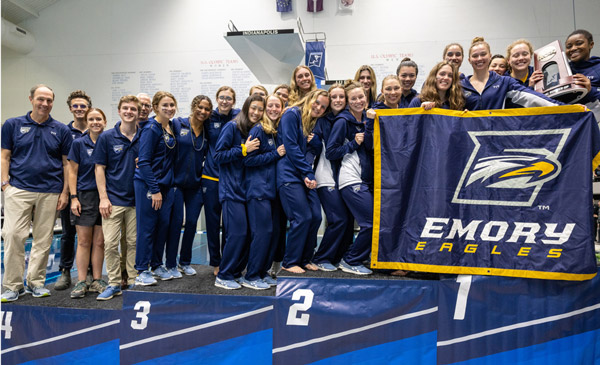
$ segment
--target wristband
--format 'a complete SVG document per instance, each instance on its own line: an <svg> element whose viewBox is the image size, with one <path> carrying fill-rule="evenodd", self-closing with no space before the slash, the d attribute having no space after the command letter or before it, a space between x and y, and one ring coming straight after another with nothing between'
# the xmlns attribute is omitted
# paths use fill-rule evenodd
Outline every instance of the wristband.
<svg viewBox="0 0 600 365"><path fill-rule="evenodd" d="M70 199L78 198L78 194L71 194L70 197Z"/></svg>
<svg viewBox="0 0 600 365"><path fill-rule="evenodd" d="M247 149L245 145L246 144L241 144L242 150L242 154L244 157L247 156Z"/></svg>

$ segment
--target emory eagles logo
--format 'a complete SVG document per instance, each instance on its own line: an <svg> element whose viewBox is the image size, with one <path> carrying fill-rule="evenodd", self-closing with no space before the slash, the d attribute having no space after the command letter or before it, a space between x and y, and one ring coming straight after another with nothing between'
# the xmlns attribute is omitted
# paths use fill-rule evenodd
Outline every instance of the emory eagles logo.
<svg viewBox="0 0 600 365"><path fill-rule="evenodd" d="M571 129L560 129L558 130L468 132L475 145L453 196L452 203L484 205L521 206L532 206L539 192L544 184L556 178L560 173L562 166L558 159Z"/></svg>

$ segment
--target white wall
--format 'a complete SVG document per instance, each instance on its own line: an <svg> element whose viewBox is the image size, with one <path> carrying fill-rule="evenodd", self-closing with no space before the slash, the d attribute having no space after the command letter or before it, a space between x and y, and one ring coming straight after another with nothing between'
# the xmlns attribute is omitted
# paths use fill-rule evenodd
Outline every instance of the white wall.
<svg viewBox="0 0 600 365"><path fill-rule="evenodd" d="M275 11L275 0L168 0L62 0L40 13L40 17L18 24L34 34L37 41L34 49L29 55L20 55L2 47L2 90L1 119L24 114L30 107L27 98L28 88L37 83L47 83L55 90L56 100L52 115L65 123L72 119L65 102L69 91L83 88L93 98L94 106L102 108L112 116L111 125L116 121L115 101L124 92L153 92L159 89L179 89L180 114L187 114L189 101L194 94L205 93L214 98L214 84L234 84L237 89L239 107L250 85L257 82L224 39L228 21L232 20L240 30L296 28L296 17L300 16L306 32L319 31L327 34L327 67L330 80L351 78L359 65L370 64L375 66L379 80L389 73L394 73L398 63L407 54L421 67L420 83L433 64L440 59L445 44L457 41L467 48L473 36L484 36L491 46L493 53L505 53L506 45L518 38L528 38L536 48L557 39L562 42L575 27L589 30L600 43L600 0L510 0L498 1L476 0L429 0L411 1L377 0L356 0L354 13L338 13L335 0L324 0L325 11L314 14L306 12L306 0L294 0L292 13L281 14ZM133 77L117 86L112 77L119 72ZM141 90L141 73L153 75L155 82L144 82L146 90ZM171 84L174 72L184 76L183 85ZM221 79L214 81L208 79L212 69L219 70ZM470 75L470 67L466 61L461 70ZM598 45L593 51L594 56L600 54ZM227 64L215 66L215 61Z"/></svg>

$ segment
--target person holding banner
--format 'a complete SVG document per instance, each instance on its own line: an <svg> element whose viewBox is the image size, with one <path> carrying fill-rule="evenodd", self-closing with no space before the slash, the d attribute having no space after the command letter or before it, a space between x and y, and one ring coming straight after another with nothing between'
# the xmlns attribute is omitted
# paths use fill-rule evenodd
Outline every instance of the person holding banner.
<svg viewBox="0 0 600 365"><path fill-rule="evenodd" d="M314 164L315 176L317 183L317 193L327 219L327 226L319 246L314 255L312 262L322 271L335 271L348 247L352 244L354 232L353 219L341 196L335 179L339 166L330 162L326 157L326 148L331 132L332 127L337 117L346 108L346 95L342 84L336 83L329 88L331 112L318 119L314 131L314 137L311 142L317 141L318 146L313 153L316 157Z"/></svg>
<svg viewBox="0 0 600 365"><path fill-rule="evenodd" d="M365 93L367 96L367 103L366 108L371 108L377 100L377 87L376 76L374 70L368 65L362 65L357 71L353 80L359 82L365 91Z"/></svg>
<svg viewBox="0 0 600 365"><path fill-rule="evenodd" d="M277 143L277 129L283 107L283 100L274 94L266 98L266 112L261 120L254 125L248 135L255 137L260 142L258 149L249 153L247 157L243 160L246 171L246 206L248 217L248 222L251 238L248 263L245 279L250 282L260 280L271 286L275 286L278 282L268 274L279 241L281 208L277 199L276 178L276 169L277 161L286 154L284 145Z"/></svg>
<svg viewBox="0 0 600 365"><path fill-rule="evenodd" d="M311 164L307 160L307 139L312 133L317 120L325 113L329 106L330 101L328 92L324 90L315 90L310 92L301 100L289 108L283 113L278 131L287 153L277 162L277 183L283 209L290 222L290 226L285 253L281 269L294 273L304 273L306 269L313 271L319 270L311 261L317 241L317 234L321 221L321 209L319 200L315 190L317 183Z"/></svg>
<svg viewBox="0 0 600 365"><path fill-rule="evenodd" d="M289 95L289 101L288 101L290 105L294 104L298 102L311 91L317 90L315 79L313 74L311 70L306 66L299 65L295 68L291 78L290 85L291 91Z"/></svg>
<svg viewBox="0 0 600 365"><path fill-rule="evenodd" d="M397 69L396 73L400 81L402 89L402 93L399 104L398 108L406 108L418 93L414 88L418 74L418 65L414 61L407 57L402 60Z"/></svg>
<svg viewBox="0 0 600 365"><path fill-rule="evenodd" d="M173 124L177 145L177 156L174 167L174 198L172 220L166 247L166 267L173 267L177 266L178 270L187 276L196 275L196 271L191 267L192 253L192 248L198 220L203 203L201 186L202 170L208 145L204 125L209 120L213 107L210 98L204 95L198 95L192 100L190 117L186 118L174 118ZM176 265L177 253L181 236L181 242L179 265ZM185 223L183 235L180 234L184 218L184 208L185 210Z"/></svg>
<svg viewBox="0 0 600 365"><path fill-rule="evenodd" d="M457 69L450 63L446 61L442 61L437 64L430 72L424 84L420 95L414 98L408 107L418 107L422 106L425 110L429 110L433 108L439 108L457 110L463 110L465 103Z"/></svg>
<svg viewBox="0 0 600 365"><path fill-rule="evenodd" d="M216 144L221 132L223 126L234 118L239 113L239 109L233 109L236 102L236 94L233 88L226 86L222 86L217 91L216 95L217 103L217 107L212 113L206 127L205 133L209 143L205 161L203 168L202 181L202 188L207 239L208 248L210 260L209 265L213 267L213 273L216 277L218 273L221 260L221 253L226 243L225 232L221 235L221 213L222 207L219 201L219 167L214 158L215 154Z"/></svg>
<svg viewBox="0 0 600 365"><path fill-rule="evenodd" d="M373 217L373 137L372 132L373 120L367 118L365 109L368 100L363 87L356 82L350 82L345 85L345 90L348 102L348 109L339 113L333 126L327 144L326 157L339 166L337 181L342 198L348 208L358 223L360 230L354 242L346 252L341 261L339 267L342 271L359 275L367 275L373 272L362 264L369 256L371 249Z"/></svg>
<svg viewBox="0 0 600 365"><path fill-rule="evenodd" d="M477 37L473 39L469 52L469 61L473 68L473 75L465 78L461 81L465 97L465 109L472 110L504 109L505 105L505 99L510 98L514 104L524 107L538 107L545 106L564 105L561 102L554 100L532 90L513 78L500 76L493 71L489 71L489 64L491 60L491 56L489 44L481 37Z"/></svg>
<svg viewBox="0 0 600 365"><path fill-rule="evenodd" d="M219 271L214 284L217 287L230 290L241 288L240 283L244 286L254 289L267 289L271 287L259 278L252 281L242 278L242 272L246 266L248 258L248 218L247 214L244 160L248 154L260 147L260 141L249 134L250 129L262 119L265 107L264 97L254 93L246 99L241 111L234 120L227 123L223 128L216 145L215 160L219 165L220 180L219 185L219 199L223 208L223 220L227 243L223 250L223 255Z"/></svg>

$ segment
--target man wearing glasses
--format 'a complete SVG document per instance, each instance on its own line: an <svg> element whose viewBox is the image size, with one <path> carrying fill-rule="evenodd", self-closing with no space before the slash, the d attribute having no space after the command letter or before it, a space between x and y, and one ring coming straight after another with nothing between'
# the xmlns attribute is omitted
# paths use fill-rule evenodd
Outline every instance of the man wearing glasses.
<svg viewBox="0 0 600 365"><path fill-rule="evenodd" d="M54 287L57 290L64 290L70 287L71 283L70 272L74 262L75 254L75 240L76 230L75 226L71 224L70 217L70 198L67 205L60 213L62 230L60 254L61 254L59 267L61 274ZM85 117L87 111L92 105L91 99L83 90L77 90L70 93L67 99L67 104L74 118L68 125L73 140L80 138L87 129L87 121Z"/></svg>

